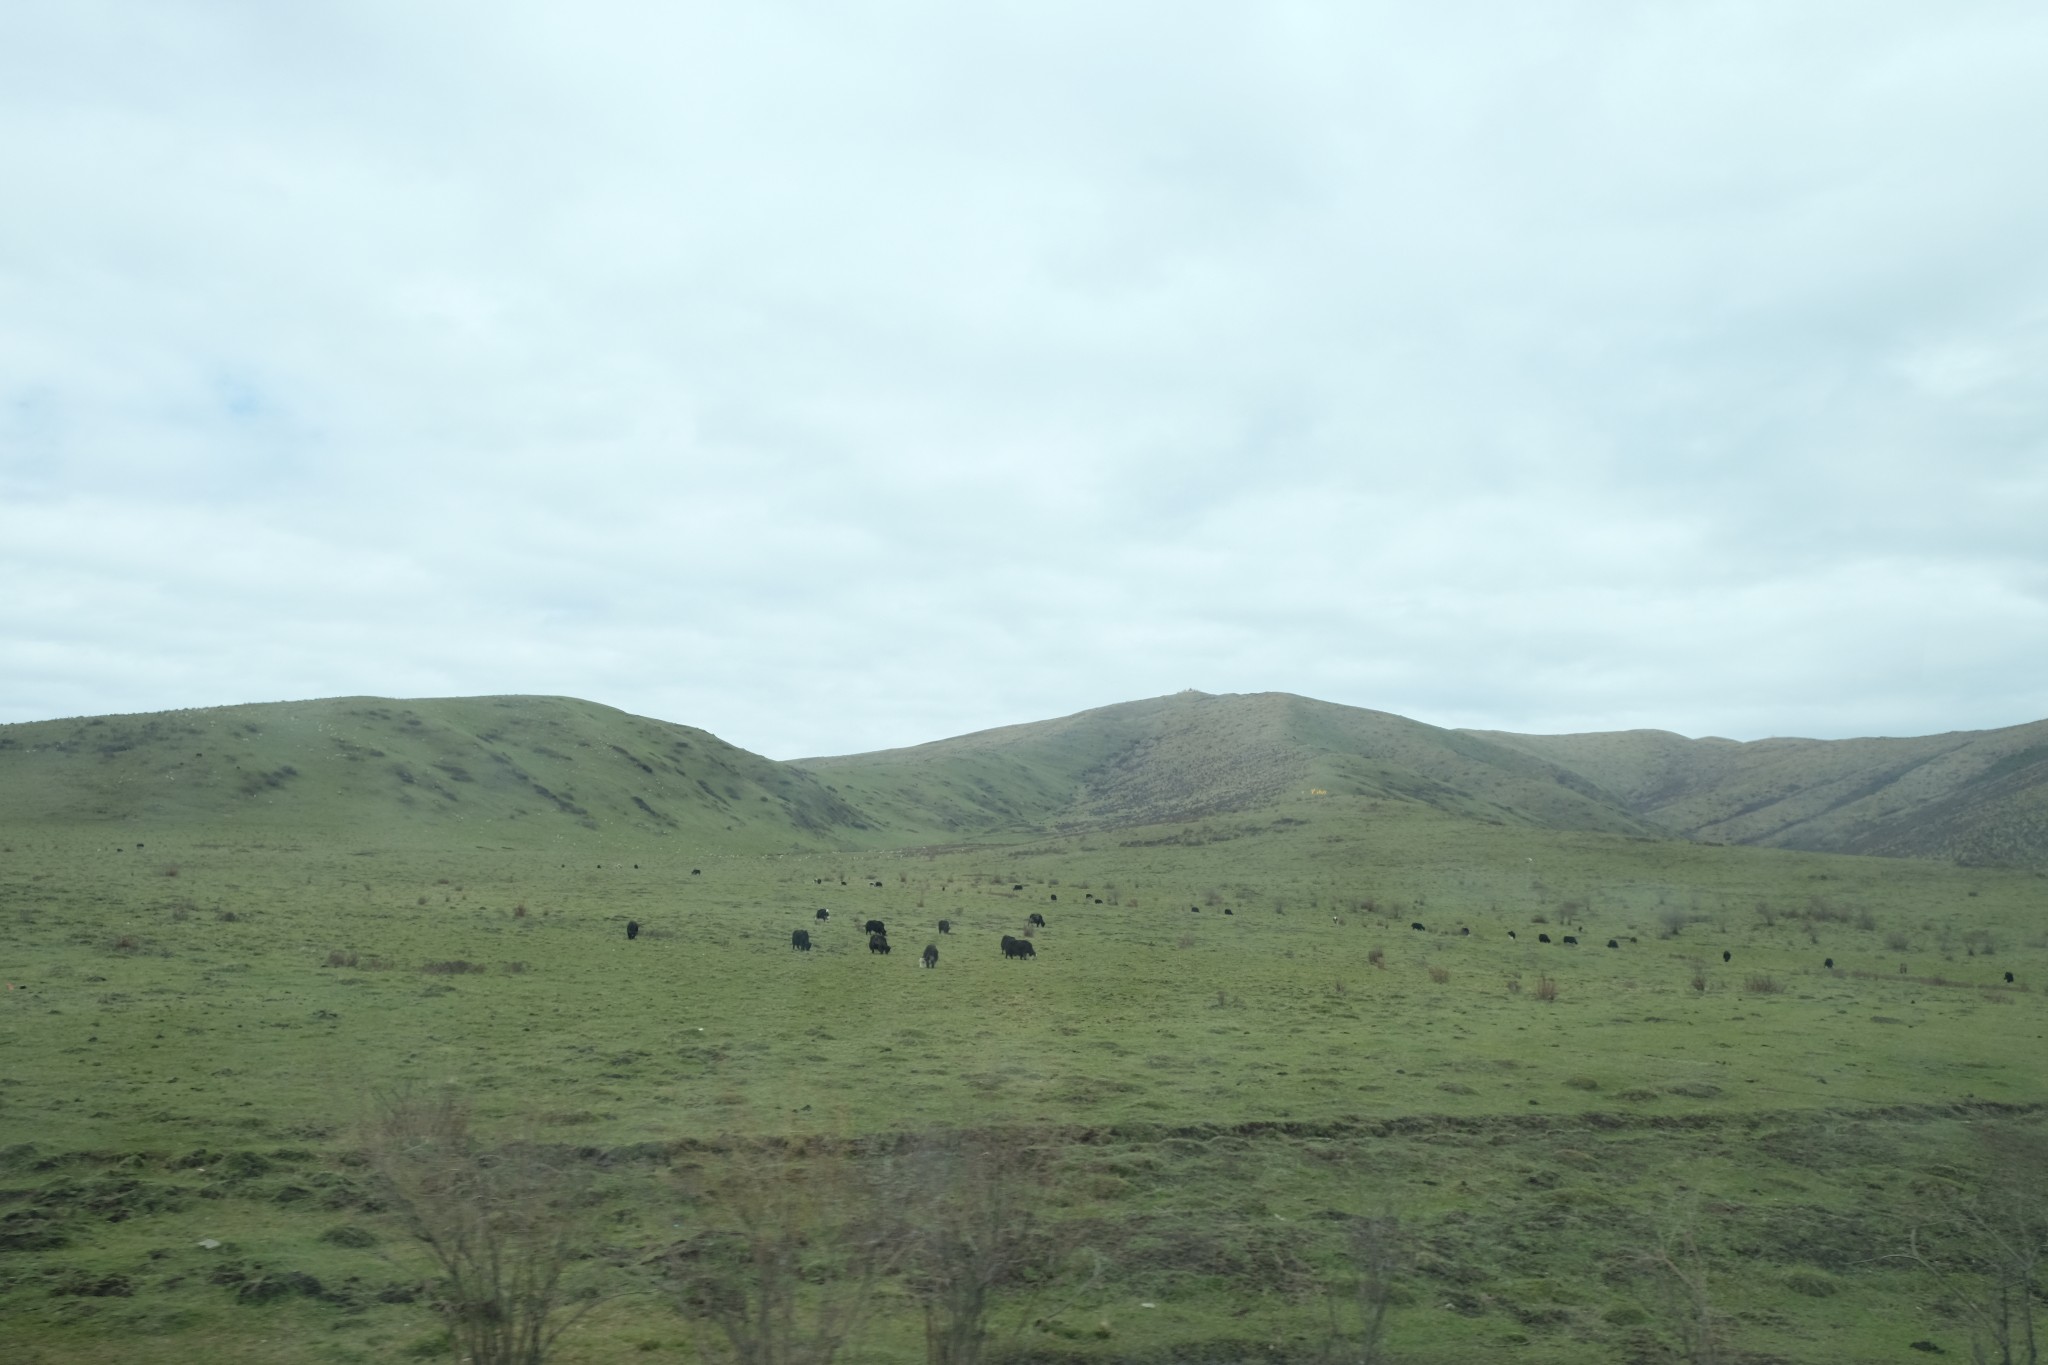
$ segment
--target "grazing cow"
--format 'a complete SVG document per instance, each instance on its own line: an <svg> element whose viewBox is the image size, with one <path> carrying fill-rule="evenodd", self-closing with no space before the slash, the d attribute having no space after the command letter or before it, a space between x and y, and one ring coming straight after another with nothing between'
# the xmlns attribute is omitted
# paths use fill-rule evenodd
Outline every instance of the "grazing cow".
<svg viewBox="0 0 2048 1365"><path fill-rule="evenodd" d="M636 939L640 931L640 926L637 921L629 920L626 930L626 935L629 941Z"/></svg>
<svg viewBox="0 0 2048 1365"><path fill-rule="evenodd" d="M1233 915L1234 912L1228 907L1225 907L1223 913L1227 915Z"/></svg>
<svg viewBox="0 0 2048 1365"><path fill-rule="evenodd" d="M1724 963L1730 962L1732 958L1732 953L1725 949L1722 955Z"/></svg>
<svg viewBox="0 0 2048 1365"><path fill-rule="evenodd" d="M1199 913L1199 907L1192 905L1189 908L1191 913Z"/></svg>
<svg viewBox="0 0 2048 1365"><path fill-rule="evenodd" d="M864 926L864 932L871 934L886 934L886 928L884 922L878 919L870 919Z"/></svg>
<svg viewBox="0 0 2048 1365"><path fill-rule="evenodd" d="M812 947L808 931L804 929L797 929L792 933L791 946L793 950L808 952Z"/></svg>
<svg viewBox="0 0 2048 1365"><path fill-rule="evenodd" d="M1012 891L1021 891L1023 888L1023 884L1013 884Z"/></svg>
<svg viewBox="0 0 2048 1365"><path fill-rule="evenodd" d="M1831 970L1834 968L1834 964L1833 959L1831 957L1824 959L1824 968Z"/></svg>
<svg viewBox="0 0 2048 1365"><path fill-rule="evenodd" d="M1053 902L1057 902L1057 894L1056 893L1049 895L1049 900Z"/></svg>
<svg viewBox="0 0 2048 1365"><path fill-rule="evenodd" d="M887 955L892 951L884 933L870 933L868 943L870 953Z"/></svg>
<svg viewBox="0 0 2048 1365"><path fill-rule="evenodd" d="M2014 984L2014 974L2010 971L2004 972L2004 980L2006 984Z"/></svg>
<svg viewBox="0 0 2048 1365"><path fill-rule="evenodd" d="M691 876L696 876L701 875L701 869L693 868L691 872Z"/></svg>
<svg viewBox="0 0 2048 1365"><path fill-rule="evenodd" d="M1460 936L1469 936L1471 931L1468 926L1461 926L1460 931Z"/></svg>
<svg viewBox="0 0 2048 1365"><path fill-rule="evenodd" d="M1611 939L1607 941L1607 947L1611 949L1618 949L1619 945L1617 940Z"/></svg>
<svg viewBox="0 0 2048 1365"><path fill-rule="evenodd" d="M1546 933L1539 933L1539 943L1549 944L1551 941L1550 936Z"/></svg>
<svg viewBox="0 0 2048 1365"><path fill-rule="evenodd" d="M1035 948L1032 942L1026 939L1017 939L1014 944L1016 957L1020 959L1029 959L1035 957Z"/></svg>
<svg viewBox="0 0 2048 1365"><path fill-rule="evenodd" d="M951 922L947 919L941 919L937 925L938 932L942 934L950 934L951 928Z"/></svg>
<svg viewBox="0 0 2048 1365"><path fill-rule="evenodd" d="M1028 922L1032 925L1038 927L1045 927L1046 922L1042 914L1034 912L1028 916Z"/></svg>
<svg viewBox="0 0 2048 1365"><path fill-rule="evenodd" d="M1575 936L1567 935L1562 937L1562 943L1567 945L1578 946L1578 940Z"/></svg>
<svg viewBox="0 0 2048 1365"><path fill-rule="evenodd" d="M939 953L935 944L930 944L923 952L922 960L924 968L935 968L939 959Z"/></svg>
<svg viewBox="0 0 2048 1365"><path fill-rule="evenodd" d="M815 913L815 920L821 922L829 920L830 916L829 910L821 907Z"/></svg>
<svg viewBox="0 0 2048 1365"><path fill-rule="evenodd" d="M1517 939L1518 937L1516 931L1511 930L1506 932L1508 932L1508 936L1512 939Z"/></svg>

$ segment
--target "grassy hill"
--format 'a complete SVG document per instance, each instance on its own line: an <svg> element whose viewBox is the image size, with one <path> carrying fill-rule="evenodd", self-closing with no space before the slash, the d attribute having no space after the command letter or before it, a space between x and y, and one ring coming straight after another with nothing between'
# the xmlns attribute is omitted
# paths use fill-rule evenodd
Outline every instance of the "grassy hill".
<svg viewBox="0 0 2048 1365"><path fill-rule="evenodd" d="M893 750L777 763L695 729L572 699L521 696L408 701L350 698L0 725L0 823L110 823L140 831L204 827L343 834L384 842L668 836L736 852L905 846L1126 828L1288 808L1307 799L1404 803L1483 823L1824 851L2030 865L2048 861L2048 723L1905 739L1690 739L1660 731L1544 736L1442 729L1398 716L1280 693L1217 696L1190 691Z"/></svg>
<svg viewBox="0 0 2048 1365"><path fill-rule="evenodd" d="M779 765L695 731L568 699L342 700L0 726L0 1339L24 1365L321 1365L455 1357L449 1281L371 1153L387 1099L449 1095L473 1123L464 1172L544 1171L534 1227L565 1254L569 1302L594 1308L550 1359L560 1365L707 1359L701 1271L749 1225L819 1248L798 1305L853 1288L870 1311L845 1365L927 1360L932 1261L834 1269L835 1227L879 1229L884 1256L906 1255L904 1208L964 1219L1016 1195L1033 1245L1072 1253L997 1283L989 1365L1115 1365L1373 1358L1361 1324L1379 1294L1386 1359L1608 1365L1699 1358L1845 1365L1992 1349L1991 1304L2048 1313L1988 1234L2011 1225L2023 1256L2048 1241L2046 872L1649 838L1659 812L1774 839L1763 798L1854 813L1856 784L1917 758L1884 785L1925 799L1878 830L1991 829L2038 790L2029 734L1843 744L1470 735L1296 697L1181 694L884 753ZM970 1144L1027 1183L978 1187L946 1174ZM875 952L866 920L884 919L898 951Z"/></svg>
<svg viewBox="0 0 2048 1365"><path fill-rule="evenodd" d="M1202 819L1319 795L1402 800L1489 823L1641 834L1667 833L1568 767L1520 748L1378 712L1278 693L1216 696L1192 691L895 750L801 761L802 766L885 827L935 829L959 836L1003 832L1079 831Z"/></svg>
<svg viewBox="0 0 2048 1365"><path fill-rule="evenodd" d="M1742 743L1721 739L1689 739L1659 731L1543 736L1474 732L1476 736L1567 767L1620 798L1635 815L1706 840L1808 850L1953 859L1969 863L2036 863L2048 858L2048 720L1996 730L1906 738L1869 738L1833 741L1784 738Z"/></svg>
<svg viewBox="0 0 2048 1365"><path fill-rule="evenodd" d="M581 700L544 697L486 697L419 701L348 698L62 720L0 726L0 822L10 826L104 823L163 832L201 828L298 836L348 835L385 842L532 842L565 835L666 836L740 850L817 845L858 830L859 815L800 772L728 744L703 730L634 716Z"/></svg>

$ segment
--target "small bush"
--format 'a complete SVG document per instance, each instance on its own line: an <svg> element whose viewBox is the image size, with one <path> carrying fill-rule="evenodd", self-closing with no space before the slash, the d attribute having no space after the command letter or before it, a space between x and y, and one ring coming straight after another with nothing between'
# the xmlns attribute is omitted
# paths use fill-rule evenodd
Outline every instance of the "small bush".
<svg viewBox="0 0 2048 1365"><path fill-rule="evenodd" d="M1766 974L1752 974L1745 980L1745 990L1754 994L1773 994L1782 993L1784 986L1771 976Z"/></svg>
<svg viewBox="0 0 2048 1365"><path fill-rule="evenodd" d="M140 948L139 940L134 935L121 935L115 939L112 946L116 951L134 951Z"/></svg>
<svg viewBox="0 0 2048 1365"><path fill-rule="evenodd" d="M1596 1079L1585 1076L1574 1076L1566 1079L1563 1083L1569 1087L1585 1091L1595 1091L1599 1089L1599 1085Z"/></svg>
<svg viewBox="0 0 2048 1365"><path fill-rule="evenodd" d="M1783 1279L1786 1287L1794 1292L1808 1297L1819 1298L1832 1297L1840 1291L1840 1284L1835 1278L1822 1272L1800 1268L1788 1272Z"/></svg>
<svg viewBox="0 0 2048 1365"><path fill-rule="evenodd" d="M473 964L465 960L458 959L445 961L425 963L421 969L424 973L435 974L458 975L474 972L481 973L487 969L481 964Z"/></svg>
<svg viewBox="0 0 2048 1365"><path fill-rule="evenodd" d="M522 974L529 970L529 965L523 961L511 961L503 964L502 971L506 974Z"/></svg>
<svg viewBox="0 0 2048 1365"><path fill-rule="evenodd" d="M514 907L512 914L514 918L525 918L528 914L528 908L523 902Z"/></svg>
<svg viewBox="0 0 2048 1365"><path fill-rule="evenodd" d="M359 959L356 953L334 950L328 954L325 965L329 967L357 967Z"/></svg>
<svg viewBox="0 0 2048 1365"><path fill-rule="evenodd" d="M1885 936L1885 944L1888 949L1897 952L1903 952L1908 950L1910 946L1909 936L1902 931L1892 931Z"/></svg>
<svg viewBox="0 0 2048 1365"><path fill-rule="evenodd" d="M1546 1002L1554 1002L1558 996L1558 987L1556 981L1546 975L1540 975L1534 991L1535 999Z"/></svg>
<svg viewBox="0 0 2048 1365"><path fill-rule="evenodd" d="M1708 980L1706 970L1703 964L1695 962L1692 967L1692 971L1689 984L1697 992L1703 993L1707 990Z"/></svg>
<svg viewBox="0 0 2048 1365"><path fill-rule="evenodd" d="M1195 942L1194 935L1183 933L1177 941L1177 947L1183 949L1193 948Z"/></svg>
<svg viewBox="0 0 2048 1365"><path fill-rule="evenodd" d="M321 1242L348 1248L365 1248L376 1245L378 1239L372 1231L355 1225L340 1225L327 1230L318 1236Z"/></svg>
<svg viewBox="0 0 2048 1365"><path fill-rule="evenodd" d="M1436 984L1442 985L1447 983L1450 975L1448 969L1441 966L1433 965L1428 968L1429 978Z"/></svg>
<svg viewBox="0 0 2048 1365"><path fill-rule="evenodd" d="M1368 963L1383 970L1385 966L1385 953L1383 948L1375 947L1368 952Z"/></svg>
<svg viewBox="0 0 2048 1365"><path fill-rule="evenodd" d="M1506 986L1510 994L1519 994L1523 988L1521 980L1519 976L1511 976L1507 979Z"/></svg>
<svg viewBox="0 0 2048 1365"><path fill-rule="evenodd" d="M240 922L241 918L236 912L229 910L221 910L216 917L217 921L227 923Z"/></svg>

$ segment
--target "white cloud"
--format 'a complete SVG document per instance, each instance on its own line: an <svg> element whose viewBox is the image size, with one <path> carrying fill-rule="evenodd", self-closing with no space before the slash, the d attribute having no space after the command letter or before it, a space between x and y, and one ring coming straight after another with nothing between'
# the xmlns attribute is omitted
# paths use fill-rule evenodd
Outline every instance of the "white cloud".
<svg viewBox="0 0 2048 1365"><path fill-rule="evenodd" d="M2048 715L2040 526L2048 523L2048 188L2034 171L2048 22L2026 5L1379 7L760 5L714 13L633 4L298 8L192 0L13 8L0 24L0 529L0 719L315 694L563 691L692 723L778 757L902 744L1174 689L1291 690L1451 723L1546 729L1649 724L1746 734L1980 727Z"/></svg>

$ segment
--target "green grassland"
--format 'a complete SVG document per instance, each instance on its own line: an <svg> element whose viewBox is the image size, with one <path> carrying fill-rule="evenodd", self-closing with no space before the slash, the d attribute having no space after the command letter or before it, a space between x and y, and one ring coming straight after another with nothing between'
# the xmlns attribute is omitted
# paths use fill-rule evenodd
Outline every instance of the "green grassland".
<svg viewBox="0 0 2048 1365"><path fill-rule="evenodd" d="M541 1143L587 1175L601 1232L577 1275L611 1296L563 1342L562 1361L697 1359L661 1258L704 1214L692 1182L766 1143L796 1163L827 1152L877 1170L949 1132L993 1133L1051 1156L1042 1213L1105 1267L1079 1299L1005 1337L1009 1357L1041 1361L1318 1360L1356 1218L1391 1211L1402 1228L1387 1339L1394 1360L1613 1362L1685 1359L1670 1264L1698 1270L1731 1361L1861 1362L1969 1355L1984 1264L1946 1215L2008 1177L1999 1150L2041 1151L2048 1092L2048 881L2032 870L1698 844L1651 836L1564 799L1549 813L1421 786L1389 757L1375 770L1407 794L1274 734L1140 737L1179 755L1107 782L1098 740L1060 767L1039 754L923 755L885 807L881 764L774 765L695 732L570 702L305 704L359 713L341 738L252 707L215 777L168 792L186 740L220 712L7 728L17 780L0 788L0 1339L19 1361L375 1361L446 1355L429 1264L362 1163L363 1123L381 1093L456 1090L493 1141ZM1264 745L1276 775L1190 819L1119 825L1110 806L1157 812L1179 791L1230 790L1227 763L1204 788L1190 773ZM922 1359L920 1319L900 1279L885 1279L848 1362ZM1027 812L1032 784L1090 816L1063 832ZM996 943L1037 912L1033 961L1005 961ZM993 801L1036 829L947 831L992 818ZM886 920L893 952L871 955L860 923Z"/></svg>
<svg viewBox="0 0 2048 1365"><path fill-rule="evenodd" d="M1097 1298L1069 1312L1077 1339L1036 1333L1036 1348L1096 1359L1286 1350L1314 1336L1326 1214L1392 1203L1429 1250L1392 1322L1402 1359L1625 1359L1661 1337L1656 1297L1633 1261L1684 1194L1723 1255L1721 1293L1748 1350L1793 1360L1890 1360L1917 1338L1967 1339L1902 1260L1918 1182L1972 1168L1972 1127L2040 1112L2044 882L2029 874L1477 826L1411 805L1318 800L1262 818L948 851L681 856L670 845L431 849L37 834L0 854L8 918L1 1132L12 1227L45 1234L10 1254L0 1314L46 1360L134 1359L139 1328L229 1359L381 1359L434 1331L422 1305L289 1295L251 1306L217 1283L209 1236L274 1272L384 1288L424 1273L394 1230L366 1211L346 1154L370 1093L397 1083L458 1086L492 1123L586 1149L612 1173L622 1242L655 1247L675 1219L646 1209L676 1155L736 1132L871 1143L924 1130L1002 1127L1060 1134L1076 1172L1062 1212L1098 1222L1112 1269ZM629 1341L688 1356L673 1315L651 1289L585 1324L563 1358L597 1360ZM994 940L1045 914L1033 962L1003 961ZM350 1250L319 1240L343 1224L374 1229L376 1246ZM888 921L897 952L871 956L857 924ZM483 970L449 976L420 969L459 959ZM128 1293L56 1292L114 1278ZM809 956L787 947L798 926L818 941ZM937 971L916 965L924 942L941 945ZM892 1359L886 1323L869 1346Z"/></svg>

